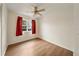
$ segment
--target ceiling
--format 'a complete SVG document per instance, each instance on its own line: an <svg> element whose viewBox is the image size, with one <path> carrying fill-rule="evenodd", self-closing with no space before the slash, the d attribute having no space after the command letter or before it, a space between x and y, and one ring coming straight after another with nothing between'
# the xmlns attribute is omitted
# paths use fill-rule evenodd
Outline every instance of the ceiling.
<svg viewBox="0 0 79 59"><path fill-rule="evenodd" d="M33 8L34 6L38 6L39 7L43 5L44 4L36 3L8 3L7 5L8 9L9 9L18 13L25 14L32 14Z"/></svg>
<svg viewBox="0 0 79 59"><path fill-rule="evenodd" d="M8 8L9 9L18 13L26 15L33 15L33 11L32 13L33 9L33 7L36 6L38 6L39 10L40 9L44 8L45 10L46 11L41 13L45 13L50 12L51 14L50 10L54 10L60 7L68 6L72 6L72 4L68 4L60 3L6 3L6 4Z"/></svg>

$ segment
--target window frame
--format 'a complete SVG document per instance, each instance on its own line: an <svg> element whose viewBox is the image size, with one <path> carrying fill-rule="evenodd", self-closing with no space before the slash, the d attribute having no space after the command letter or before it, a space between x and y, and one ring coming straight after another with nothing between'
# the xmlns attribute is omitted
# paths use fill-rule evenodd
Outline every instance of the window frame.
<svg viewBox="0 0 79 59"><path fill-rule="evenodd" d="M22 31L25 32L31 32L32 30L32 20L26 19L23 18L22 25ZM26 30L23 30L23 26L27 27L26 28ZM24 20L26 23L27 24L23 24ZM31 29L29 31L29 25Z"/></svg>

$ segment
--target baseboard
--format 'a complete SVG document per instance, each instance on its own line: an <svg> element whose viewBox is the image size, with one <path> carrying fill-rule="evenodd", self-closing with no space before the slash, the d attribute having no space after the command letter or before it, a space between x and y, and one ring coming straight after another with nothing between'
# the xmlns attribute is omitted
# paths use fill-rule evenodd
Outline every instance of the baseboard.
<svg viewBox="0 0 79 59"><path fill-rule="evenodd" d="M79 52L74 52L73 56L79 56Z"/></svg>
<svg viewBox="0 0 79 59"><path fill-rule="evenodd" d="M2 52L2 56L5 56L5 54L7 50L8 46L7 46L5 50Z"/></svg>
<svg viewBox="0 0 79 59"><path fill-rule="evenodd" d="M72 53L74 52L62 46L58 45L55 43L48 41L50 40L45 40L42 38L38 38L41 39L50 43L60 47L72 52Z"/></svg>
<svg viewBox="0 0 79 59"><path fill-rule="evenodd" d="M15 43L8 45L9 46L15 46L21 44L25 42L27 42L33 39L33 40L39 38L37 37L35 38L29 39L24 41Z"/></svg>

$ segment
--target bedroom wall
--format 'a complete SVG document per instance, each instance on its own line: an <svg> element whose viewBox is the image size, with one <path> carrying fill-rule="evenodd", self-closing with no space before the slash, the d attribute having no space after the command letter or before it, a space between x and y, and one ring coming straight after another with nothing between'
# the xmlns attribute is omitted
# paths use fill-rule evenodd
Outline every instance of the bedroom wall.
<svg viewBox="0 0 79 59"><path fill-rule="evenodd" d="M73 51L74 51L74 37L73 22L73 5L71 4L45 4L41 7L46 9L44 13L43 18L42 17L39 21L39 28L40 26L39 31L39 37L52 43L60 46L70 50Z"/></svg>
<svg viewBox="0 0 79 59"><path fill-rule="evenodd" d="M2 11L1 4L0 6L0 57L1 55L1 23Z"/></svg>
<svg viewBox="0 0 79 59"><path fill-rule="evenodd" d="M2 44L1 43L2 47L1 45L2 50L2 55L4 55L6 51L7 47L7 9L6 4L2 4L2 40L1 38L2 42L1 40Z"/></svg>
<svg viewBox="0 0 79 59"><path fill-rule="evenodd" d="M36 34L32 34L28 32L26 32L21 36L16 36L16 28L17 16L25 16L23 14L21 15L11 10L8 10L8 45L13 44L15 43L24 41L30 39L38 37L38 27L37 29L38 25L39 24L35 24L37 25L36 30L37 28ZM37 20L36 21L37 23Z"/></svg>
<svg viewBox="0 0 79 59"><path fill-rule="evenodd" d="M75 37L75 42L74 40L75 44L75 48L74 46L75 50L74 55L77 56L79 56L79 4L74 4L74 25Z"/></svg>

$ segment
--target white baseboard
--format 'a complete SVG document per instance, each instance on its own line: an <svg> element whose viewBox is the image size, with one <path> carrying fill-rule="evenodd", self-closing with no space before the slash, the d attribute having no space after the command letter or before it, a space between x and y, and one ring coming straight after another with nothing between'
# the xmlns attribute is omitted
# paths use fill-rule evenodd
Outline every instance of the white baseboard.
<svg viewBox="0 0 79 59"><path fill-rule="evenodd" d="M58 43L50 41L51 40L44 40L50 43L55 44L66 49L71 51L74 52L73 50L69 49L68 48L63 46L64 45L59 45ZM44 38L39 37L39 38L44 39Z"/></svg>
<svg viewBox="0 0 79 59"><path fill-rule="evenodd" d="M73 56L79 56L79 52L75 52L74 51Z"/></svg>
<svg viewBox="0 0 79 59"><path fill-rule="evenodd" d="M8 45L2 53L2 57L3 55L4 57L6 52Z"/></svg>

